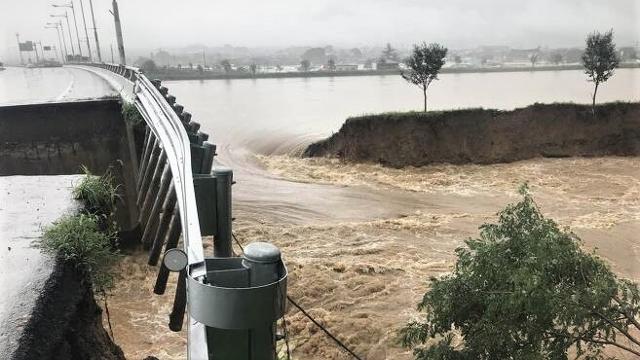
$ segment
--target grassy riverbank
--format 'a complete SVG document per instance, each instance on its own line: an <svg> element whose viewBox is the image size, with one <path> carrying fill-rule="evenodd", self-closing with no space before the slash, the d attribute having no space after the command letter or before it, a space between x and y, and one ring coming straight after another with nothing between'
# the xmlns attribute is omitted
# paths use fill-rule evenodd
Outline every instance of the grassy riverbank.
<svg viewBox="0 0 640 360"><path fill-rule="evenodd" d="M235 79L290 78L331 77L362 76L373 76L400 75L400 69L390 70L325 71L301 72L255 73L241 72L234 71L229 73L209 72L211 71L201 72L194 69L158 69L155 71L147 72L148 77L164 80L199 80L210 79L214 80ZM454 74L459 73L480 73L513 72L552 71L581 70L584 68L579 64L570 64L568 65L525 67L487 67L465 68L448 68L442 69L441 73L445 74L450 73ZM628 64L621 64L619 68L640 68L640 64L626 63Z"/></svg>

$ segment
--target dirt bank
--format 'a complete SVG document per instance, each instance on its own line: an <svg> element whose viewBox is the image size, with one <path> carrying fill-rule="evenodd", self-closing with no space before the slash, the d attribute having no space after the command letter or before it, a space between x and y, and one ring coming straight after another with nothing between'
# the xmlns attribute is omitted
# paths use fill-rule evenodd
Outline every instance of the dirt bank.
<svg viewBox="0 0 640 360"><path fill-rule="evenodd" d="M626 156L640 154L640 103L609 103L597 106L595 119L592 115L590 106L573 104L537 104L511 111L472 109L422 113L390 113L349 118L338 132L327 139L311 144L303 154L308 157L337 157L348 161L363 162L375 162L392 167L415 166L437 163L463 164L468 163L484 164L510 162L538 157L594 156L613 155Z"/></svg>

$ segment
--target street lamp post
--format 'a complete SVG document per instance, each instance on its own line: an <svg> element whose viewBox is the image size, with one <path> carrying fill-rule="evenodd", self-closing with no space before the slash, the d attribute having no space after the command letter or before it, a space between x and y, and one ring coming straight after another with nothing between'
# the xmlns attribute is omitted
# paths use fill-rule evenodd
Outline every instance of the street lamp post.
<svg viewBox="0 0 640 360"><path fill-rule="evenodd" d="M77 21L75 11L75 9L72 1L68 2L70 3L58 5L56 4L52 4L53 7L64 7L71 8L73 16L75 30L76 32L79 54L82 58L82 54L80 40L79 34L77 26Z"/></svg>
<svg viewBox="0 0 640 360"><path fill-rule="evenodd" d="M44 28L55 29L58 36L59 47L58 48L60 53L62 54L63 48L60 32L60 29L57 23L47 23L46 27ZM63 54L61 58L62 58L62 62L66 62L65 59L66 59L66 55L67 54ZM65 49L65 53L66 53L66 44L64 48Z"/></svg>
<svg viewBox="0 0 640 360"><path fill-rule="evenodd" d="M69 23L68 15L66 11L65 11L64 15L62 14L53 14L49 16L54 17L63 17L66 19L67 23L68 26L67 26L70 44L70 47L72 51L72 54L75 58L75 52L73 46L72 40L71 31Z"/></svg>
<svg viewBox="0 0 640 360"><path fill-rule="evenodd" d="M102 62L100 45L99 42L97 30L92 2L92 0L89 0L91 14L93 26L94 35L95 39L97 54L99 63L100 62Z"/></svg>
<svg viewBox="0 0 640 360"><path fill-rule="evenodd" d="M80 0L81 10L84 28L85 32L85 36L87 45L89 60L92 61L92 55L89 38L88 33L84 11L83 2L84 1Z"/></svg>

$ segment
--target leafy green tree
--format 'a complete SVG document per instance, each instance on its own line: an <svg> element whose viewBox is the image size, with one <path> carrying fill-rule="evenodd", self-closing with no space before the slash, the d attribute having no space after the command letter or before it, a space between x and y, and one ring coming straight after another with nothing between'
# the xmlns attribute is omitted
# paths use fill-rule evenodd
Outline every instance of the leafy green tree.
<svg viewBox="0 0 640 360"><path fill-rule="evenodd" d="M309 71L310 67L310 61L305 59L301 61L300 66L301 71L305 72Z"/></svg>
<svg viewBox="0 0 640 360"><path fill-rule="evenodd" d="M524 185L521 191L523 199L500 212L498 222L481 226L480 238L465 240L466 247L455 250L458 257L452 274L431 281L431 286L417 307L426 314L423 320L409 323L401 332L403 344L414 347L415 359L523 359L527 360L550 359L567 359L570 352L586 359L602 359L604 346L611 346L640 357L640 290L636 284L617 277L602 259L581 249L581 241L575 234L544 217ZM454 338L460 337L459 344Z"/></svg>
<svg viewBox="0 0 640 360"><path fill-rule="evenodd" d="M225 59L221 61L220 64L222 67L225 73L230 73L232 69L232 67L230 61L227 59Z"/></svg>
<svg viewBox="0 0 640 360"><path fill-rule="evenodd" d="M613 40L613 29L603 34L598 32L594 32L588 35L586 41L586 48L582 57L582 61L585 71L589 78L589 81L594 82L595 86L592 99L592 112L595 117L595 104L597 91L600 84L607 81L614 73L615 68L619 66L619 60Z"/></svg>
<svg viewBox="0 0 640 360"><path fill-rule="evenodd" d="M406 61L406 65L411 69L406 73L402 71L401 75L405 80L421 88L424 96L424 112L427 112L427 89L433 80L438 80L437 75L444 64L448 49L438 44L434 43L428 45L424 42L419 45L415 45L411 55Z"/></svg>

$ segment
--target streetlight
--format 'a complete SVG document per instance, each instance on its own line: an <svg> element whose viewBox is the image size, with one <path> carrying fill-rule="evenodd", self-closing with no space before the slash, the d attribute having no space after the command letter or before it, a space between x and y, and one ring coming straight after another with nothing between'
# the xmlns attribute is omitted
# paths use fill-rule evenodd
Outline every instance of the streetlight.
<svg viewBox="0 0 640 360"><path fill-rule="evenodd" d="M87 45L89 60L92 61L92 56L90 44L87 27L86 20L84 12L83 2L84 1L80 0L81 10L81 11L83 22L85 32L85 36Z"/></svg>
<svg viewBox="0 0 640 360"><path fill-rule="evenodd" d="M94 34L98 59L99 62L102 62L101 52L100 47L97 30L92 2L92 0L89 0L90 7Z"/></svg>
<svg viewBox="0 0 640 360"><path fill-rule="evenodd" d="M45 24L48 26L55 26L58 30L59 40L61 43L60 51L62 52L62 48L64 48L64 54L63 59L65 63L68 55L68 52L66 46L66 42L64 38L64 29L61 21L59 21L55 23L51 23L49 22Z"/></svg>
<svg viewBox="0 0 640 360"><path fill-rule="evenodd" d="M71 31L69 23L68 15L65 10L65 13L63 14L51 14L50 17L63 17L66 19L68 27L67 26L69 38L70 43L70 47L72 51L72 54L75 58L75 54L72 41Z"/></svg>
<svg viewBox="0 0 640 360"><path fill-rule="evenodd" d="M73 16L75 31L76 31L78 46L79 54L82 58L82 53L80 43L79 33L77 27L77 23L74 6L72 1L68 2L70 3L64 4L52 4L53 7L64 7L71 8Z"/></svg>
<svg viewBox="0 0 640 360"><path fill-rule="evenodd" d="M59 46L59 50L61 54L62 52L63 47L60 33L60 29L57 23L47 23L45 27L45 28L52 29L56 29L57 34L58 36ZM62 62L66 62L66 54L62 56ZM66 52L66 45L65 47L65 54Z"/></svg>

